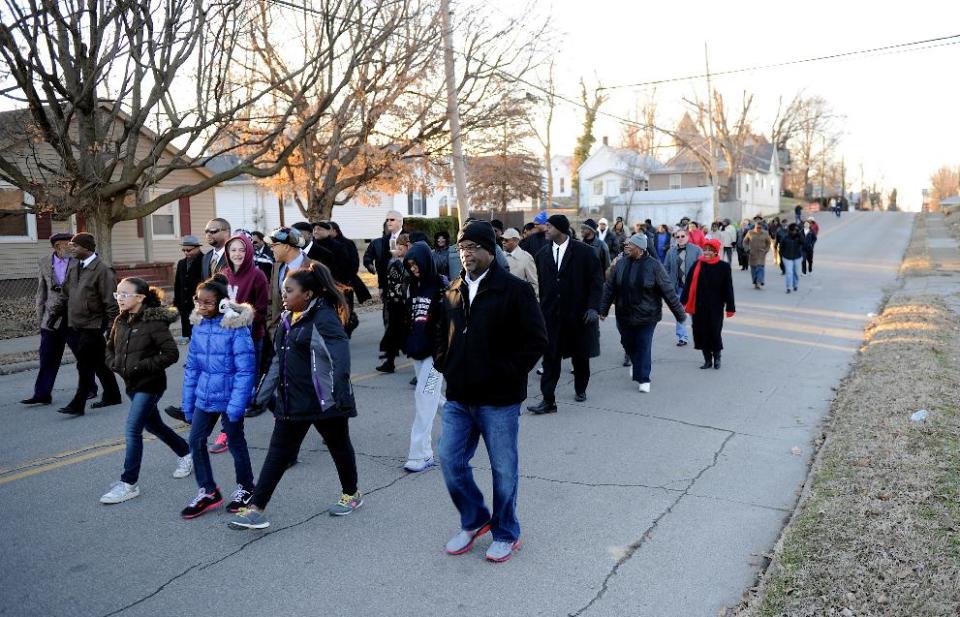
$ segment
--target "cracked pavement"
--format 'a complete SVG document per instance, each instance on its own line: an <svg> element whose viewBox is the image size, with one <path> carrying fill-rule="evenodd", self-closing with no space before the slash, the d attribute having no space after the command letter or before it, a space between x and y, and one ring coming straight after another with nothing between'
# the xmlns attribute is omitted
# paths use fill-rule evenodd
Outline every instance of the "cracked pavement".
<svg viewBox="0 0 960 617"><path fill-rule="evenodd" d="M766 291L754 291L745 273L735 272L738 315L727 323L723 370L701 371L698 351L673 346L673 321L667 318L655 333L653 392L640 395L626 376L613 319L602 324L603 355L594 361L588 401L574 404L570 374L558 390L560 413L542 417L522 416L519 512L525 546L510 563L495 566L482 560L488 537L466 556L448 557L441 549L459 522L437 468L412 476L402 471L413 408L410 367L387 376L372 376L380 327L377 315L365 314L352 345L360 417L350 422L366 504L350 518L329 517L325 509L339 497L335 469L315 432L306 439L298 464L285 475L268 510L273 527L263 533L227 529L228 514L210 514L192 521L179 520L178 511L196 494L194 479L172 480L175 456L154 440L146 443L139 498L117 506L103 507L97 499L119 475L124 453L103 445L121 439L126 407L111 407L74 419L55 414L55 407L24 408L16 402L26 394L36 372L0 376L0 502L4 516L0 562L0 615L33 616L193 615L233 613L303 615L431 615L715 616L753 584L759 557L771 549L796 500L823 416L862 339L862 328L894 277L912 225L909 214L848 213L840 220L823 216L814 277L802 277L799 294L785 295L779 271L769 262ZM256 473L263 460L272 421L265 415L248 421L247 432ZM213 456L215 474L223 491L234 487L232 460L226 454ZM66 400L76 379L73 366L63 368L54 402ZM489 467L482 447L474 461L478 480L489 496ZM32 476L13 477L10 470L44 458ZM172 386L160 406L174 402L180 369L170 371ZM534 374L529 392L539 392Z"/></svg>

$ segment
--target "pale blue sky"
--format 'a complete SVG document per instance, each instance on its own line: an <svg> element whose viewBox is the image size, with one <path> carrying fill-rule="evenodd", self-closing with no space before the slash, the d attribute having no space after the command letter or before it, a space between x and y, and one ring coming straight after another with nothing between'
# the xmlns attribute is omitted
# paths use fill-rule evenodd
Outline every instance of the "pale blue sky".
<svg viewBox="0 0 960 617"><path fill-rule="evenodd" d="M710 2L628 2L620 0L594 0L590 3L555 0L552 6L553 26L565 36L557 59L559 91L576 99L578 77L598 75L604 86L703 73L705 40L709 45L712 71L768 64L960 33L960 2L917 0L908 3L810 0L790 6L770 1ZM788 98L799 90L825 97L845 119L842 147L851 179L859 185L859 168L862 163L866 181L898 188L901 206L919 208L921 191L930 176L942 163L960 167L960 122L956 119L960 98L960 44L935 49L823 62L740 74L715 80L714 87L736 101L745 88L755 94L755 126L768 132L780 94ZM664 118L671 124L683 113L682 98L707 91L703 81L660 86L656 94ZM570 153L581 123L580 111L566 104L555 125L554 137L557 153ZM619 91L603 109L617 115L625 115L637 94L629 89ZM600 118L595 135L618 139L621 127L613 120ZM507 0L485 0L494 4L500 14L510 14L516 4Z"/></svg>

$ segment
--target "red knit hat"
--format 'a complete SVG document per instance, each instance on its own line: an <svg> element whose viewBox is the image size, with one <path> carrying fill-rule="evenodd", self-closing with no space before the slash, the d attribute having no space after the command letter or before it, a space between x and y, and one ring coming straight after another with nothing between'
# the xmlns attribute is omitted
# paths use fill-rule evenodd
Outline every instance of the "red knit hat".
<svg viewBox="0 0 960 617"><path fill-rule="evenodd" d="M722 245L720 240L716 239L709 239L704 242L704 247L709 246L713 247L714 250L718 255L721 251Z"/></svg>

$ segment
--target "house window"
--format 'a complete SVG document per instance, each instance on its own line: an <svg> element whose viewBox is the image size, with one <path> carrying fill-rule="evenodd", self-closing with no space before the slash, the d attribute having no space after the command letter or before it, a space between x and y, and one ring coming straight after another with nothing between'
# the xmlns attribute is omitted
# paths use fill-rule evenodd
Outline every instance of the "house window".
<svg viewBox="0 0 960 617"><path fill-rule="evenodd" d="M620 187L621 183L616 179L606 180L606 196L615 196L620 194Z"/></svg>
<svg viewBox="0 0 960 617"><path fill-rule="evenodd" d="M649 190L649 183L647 179L638 178L634 180L634 191L645 191Z"/></svg>
<svg viewBox="0 0 960 617"><path fill-rule="evenodd" d="M169 203L159 208L151 214L152 220L152 236L156 239L175 239L179 236L178 232L177 209L174 203Z"/></svg>
<svg viewBox="0 0 960 617"><path fill-rule="evenodd" d="M32 241L36 240L36 228L35 215L27 213L26 206L33 203L32 196L19 190L0 190L0 242L13 242Z"/></svg>
<svg viewBox="0 0 960 617"><path fill-rule="evenodd" d="M559 192L564 194L565 190L565 178L561 176L559 179Z"/></svg>
<svg viewBox="0 0 960 617"><path fill-rule="evenodd" d="M426 216L426 201L424 195L418 192L410 192L408 195L408 214L414 216Z"/></svg>
<svg viewBox="0 0 960 617"><path fill-rule="evenodd" d="M670 174L669 179L669 189L678 189L682 188L681 178L681 174Z"/></svg>
<svg viewBox="0 0 960 617"><path fill-rule="evenodd" d="M597 180L593 182L593 195L603 195L603 184L602 180Z"/></svg>
<svg viewBox="0 0 960 617"><path fill-rule="evenodd" d="M620 181L619 193L622 194L629 192L631 189L631 182L625 178Z"/></svg>

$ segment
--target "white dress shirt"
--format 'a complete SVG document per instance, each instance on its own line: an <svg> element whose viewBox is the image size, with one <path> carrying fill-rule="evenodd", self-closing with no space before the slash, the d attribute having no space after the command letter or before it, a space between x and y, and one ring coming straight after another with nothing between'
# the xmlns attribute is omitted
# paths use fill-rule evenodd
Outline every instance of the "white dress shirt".
<svg viewBox="0 0 960 617"><path fill-rule="evenodd" d="M569 245L569 235L562 244L552 243L550 250L554 257L556 261L557 269L559 270L562 263L565 252Z"/></svg>
<svg viewBox="0 0 960 617"><path fill-rule="evenodd" d="M489 267L486 271L474 280L468 272L465 278L468 288L468 300L471 304L478 291L481 282L489 272Z"/></svg>
<svg viewBox="0 0 960 617"><path fill-rule="evenodd" d="M80 261L80 264L82 268L84 268L88 267L93 260L96 259L97 255L96 253L92 253L91 255L84 259Z"/></svg>

